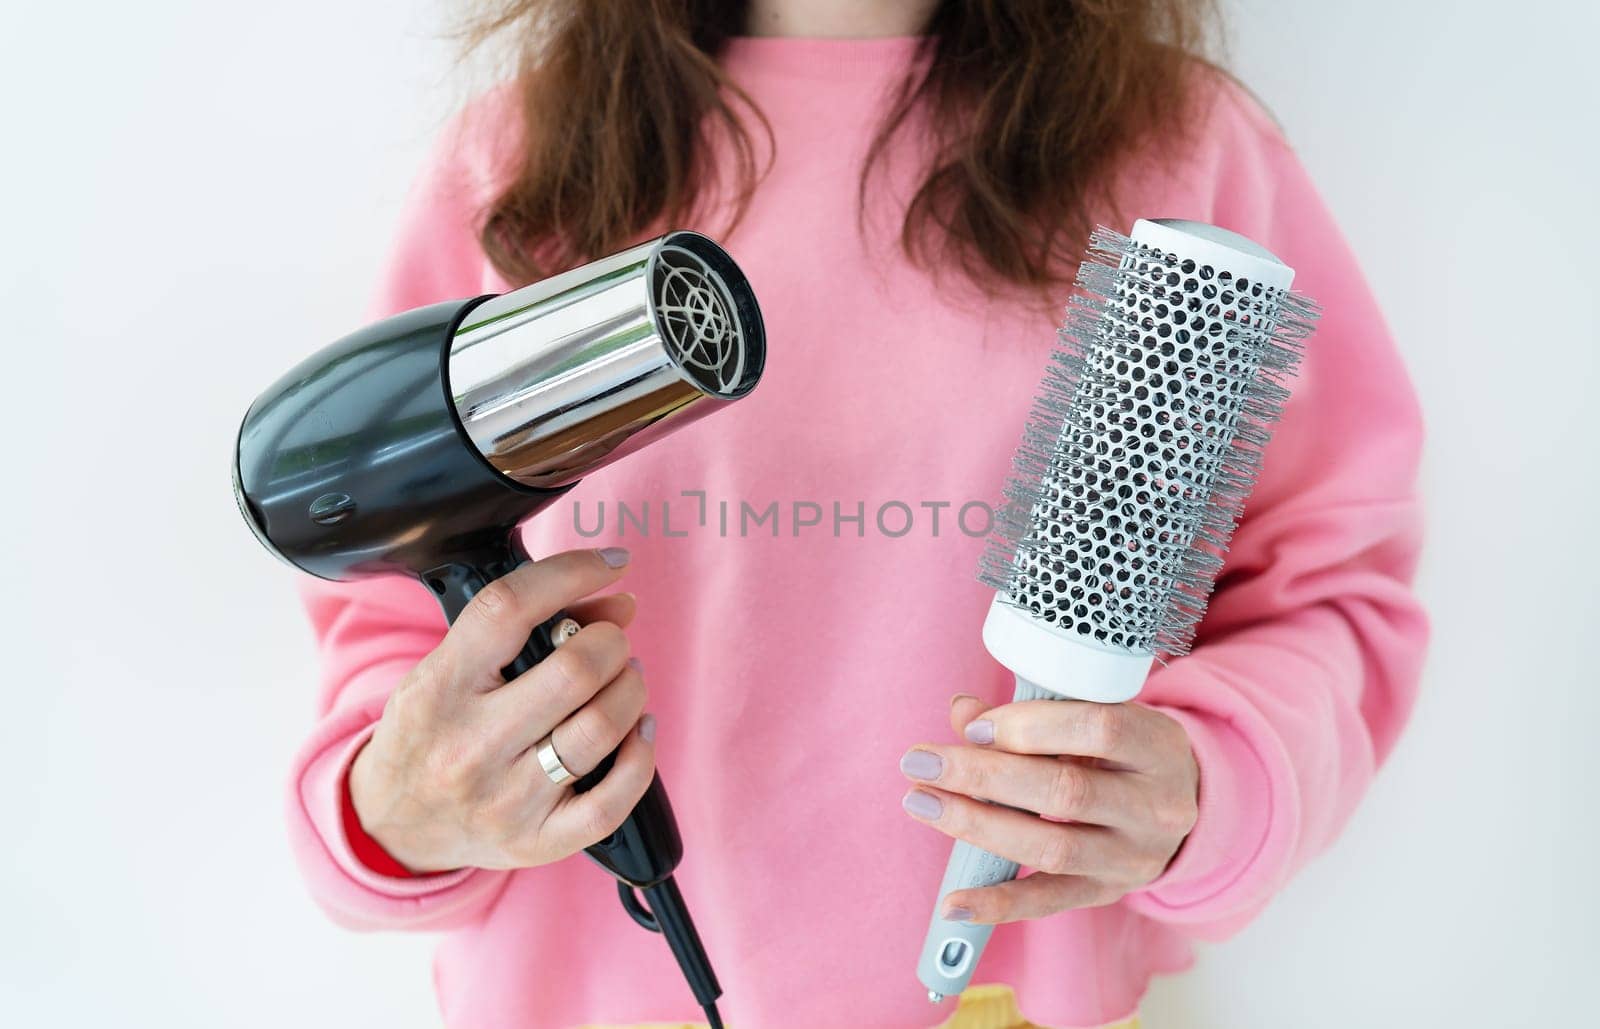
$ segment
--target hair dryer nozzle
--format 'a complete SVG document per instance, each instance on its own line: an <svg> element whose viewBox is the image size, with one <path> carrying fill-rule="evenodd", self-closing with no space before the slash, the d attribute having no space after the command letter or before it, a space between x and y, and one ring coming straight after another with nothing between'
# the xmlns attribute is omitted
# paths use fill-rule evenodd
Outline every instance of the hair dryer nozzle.
<svg viewBox="0 0 1600 1029"><path fill-rule="evenodd" d="M722 248L699 233L679 231L487 301L473 310L454 333L447 360L448 388L463 428L484 458L502 474L524 485L544 489L560 487L754 389L764 365L765 337L759 309L746 278Z"/></svg>

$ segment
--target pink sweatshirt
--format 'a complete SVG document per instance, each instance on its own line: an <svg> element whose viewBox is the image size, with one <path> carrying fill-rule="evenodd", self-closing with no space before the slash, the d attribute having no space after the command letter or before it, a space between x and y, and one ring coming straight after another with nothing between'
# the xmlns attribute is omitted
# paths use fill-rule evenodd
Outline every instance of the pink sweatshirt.
<svg viewBox="0 0 1600 1029"><path fill-rule="evenodd" d="M947 700L957 690L1007 702L1013 677L986 654L978 634L991 593L974 581L982 516L964 503L997 499L1059 315L930 278L903 258L893 234L918 164L906 139L868 193L868 231L856 231L858 169L890 86L905 69L913 42L737 39L725 64L772 122L777 157L738 230L723 239L760 297L771 342L764 380L749 398L597 474L524 528L530 553L621 543L635 555L623 585L640 598L632 637L659 717L658 758L687 846L678 878L725 989L723 1016L739 1029L933 1026L948 1013L929 1006L913 969L951 841L903 814L900 755L918 741L949 739ZM1221 939L1246 924L1298 868L1334 840L1403 726L1413 700L1428 629L1408 586L1420 547L1415 475L1422 432L1412 388L1356 263L1302 168L1269 118L1234 87L1217 84L1209 115L1176 167L1129 167L1125 215L1214 222L1258 240L1298 270L1296 285L1326 307L1193 654L1155 671L1141 697L1185 725L1201 770L1199 824L1162 878L1117 904L998 928L975 981L1012 984L1027 1018L1051 1026L1096 1026L1133 1013L1151 975L1186 968L1192 938ZM303 592L324 658L316 725L294 764L287 814L294 847L316 900L341 924L362 929L444 930L435 976L446 1023L456 1029L700 1020L664 942L629 921L609 880L584 857L511 873L471 869L411 880L380 875L358 861L339 819L343 776L395 685L446 631L440 611L421 585L398 579L348 585L306 580ZM495 181L513 112L491 97L457 122L417 186L375 314L506 288L478 248L474 226Z"/></svg>

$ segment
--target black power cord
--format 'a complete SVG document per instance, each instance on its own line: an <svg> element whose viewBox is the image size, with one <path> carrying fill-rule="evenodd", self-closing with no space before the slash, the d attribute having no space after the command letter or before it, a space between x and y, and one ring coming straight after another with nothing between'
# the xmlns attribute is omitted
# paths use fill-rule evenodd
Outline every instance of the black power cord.
<svg viewBox="0 0 1600 1029"><path fill-rule="evenodd" d="M644 899L640 899L638 887L618 880L618 893L622 906L633 920L648 931L660 933L665 937L712 1029L725 1029L715 1003L722 992L674 879L670 876L657 884L643 889Z"/></svg>
<svg viewBox="0 0 1600 1029"><path fill-rule="evenodd" d="M648 931L658 933L662 931L655 917L641 900L635 887L625 882L619 880L617 884L620 901L625 910L636 923Z"/></svg>

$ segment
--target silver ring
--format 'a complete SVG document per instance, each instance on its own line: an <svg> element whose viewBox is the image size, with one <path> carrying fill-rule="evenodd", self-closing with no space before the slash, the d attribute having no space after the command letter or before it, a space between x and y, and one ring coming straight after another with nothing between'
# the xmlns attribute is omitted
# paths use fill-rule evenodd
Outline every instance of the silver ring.
<svg viewBox="0 0 1600 1029"><path fill-rule="evenodd" d="M553 743L553 735L548 735L536 745L536 753L541 766L553 784L560 785L574 777L572 773L566 768L555 750Z"/></svg>

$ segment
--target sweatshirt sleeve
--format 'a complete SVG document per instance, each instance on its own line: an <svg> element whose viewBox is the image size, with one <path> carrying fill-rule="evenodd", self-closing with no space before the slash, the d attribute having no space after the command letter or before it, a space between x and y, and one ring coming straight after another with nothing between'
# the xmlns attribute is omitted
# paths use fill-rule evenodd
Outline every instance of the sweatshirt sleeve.
<svg viewBox="0 0 1600 1029"><path fill-rule="evenodd" d="M442 639L447 627L440 609L421 584L396 576L345 584L304 577L297 586L318 642L320 669L316 725L292 762L286 809L291 847L315 901L339 924L356 929L444 929L473 920L491 905L503 889L508 873L475 869L412 877L387 876L363 864L345 829L342 804L348 769L381 715L388 696L410 669ZM476 225L486 179L462 114L444 132L435 151L409 193L395 245L368 315L374 319L425 304L484 293L485 262L477 242Z"/></svg>
<svg viewBox="0 0 1600 1029"><path fill-rule="evenodd" d="M1350 251L1295 156L1261 111L1231 87L1218 100L1218 128L1201 163L1215 185L1210 211L1184 212L1257 239L1297 270L1295 288L1318 300L1324 312L1265 457L1261 475L1230 548L1193 651L1154 672L1141 699L1178 719L1188 732L1200 771L1199 817L1193 831L1164 875L1124 902L1136 912L1204 938L1221 938L1241 928L1298 869L1335 839L1398 736L1413 706L1428 632L1426 619L1410 587L1420 549L1420 514L1415 482L1423 433L1418 404L1396 349Z"/></svg>

